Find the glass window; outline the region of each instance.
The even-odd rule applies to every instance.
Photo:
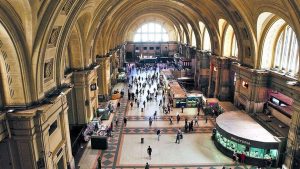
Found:
[[[250,157],[259,158],[264,158],[265,152],[265,150],[263,149],[252,147],[250,147]]]
[[[164,42],[169,41],[169,37],[167,32],[160,24],[154,23],[148,23],[143,25],[139,28],[138,28],[134,36],[134,42],[147,42],[152,41],[159,42],[163,41]]]
[[[232,57],[236,57],[238,56],[238,52],[237,41],[235,36],[234,31],[231,25],[228,25],[227,29],[225,31],[223,43],[223,56]]]
[[[275,68],[274,70],[280,71],[282,73],[287,73],[293,76],[298,74],[299,68],[299,55],[297,38],[295,33],[289,25],[286,25],[284,20],[280,19],[274,23],[269,30],[266,37],[264,41],[264,45],[262,53],[261,67],[266,69]],[[271,49],[275,49],[273,54]],[[272,58],[274,58],[272,64]]]
[[[204,36],[202,44],[203,42],[203,50],[206,50],[211,51],[211,42],[209,33],[205,27],[204,32]]]

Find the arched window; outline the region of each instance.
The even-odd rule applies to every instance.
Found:
[[[228,25],[225,31],[223,43],[223,56],[233,57],[237,57],[238,55],[238,49],[236,37],[234,33],[234,31],[231,25]]]
[[[298,73],[299,69],[299,61],[298,44],[297,39],[295,33],[290,26],[286,26],[281,32],[278,39],[276,43],[276,46],[274,60],[274,67],[279,69],[280,70],[291,73],[293,75]]]
[[[203,40],[202,44],[203,42],[203,50],[206,50],[211,51],[211,42],[209,33],[206,27],[204,30],[204,35]]]
[[[297,38],[295,33],[292,28],[288,25],[286,23],[283,19],[278,19],[269,27],[268,31],[265,36],[262,49],[261,68],[266,69],[271,69],[282,73],[286,73],[293,76],[298,74],[299,68],[299,52]]]
[[[169,41],[169,38],[168,33],[160,24],[154,23],[148,23],[143,25],[139,28],[138,28],[134,36],[134,42],[164,42]]]

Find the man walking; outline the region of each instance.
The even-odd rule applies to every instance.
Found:
[[[149,156],[150,161],[151,159],[151,157],[152,149],[149,145],[147,151],[147,152]]]
[[[172,116],[170,116],[169,119],[170,125],[173,124],[172,120]]]
[[[177,115],[177,123],[179,123],[180,119],[180,115],[178,113]]]
[[[195,127],[196,125],[199,126],[198,121],[198,117],[196,115],[194,119],[195,123]]]
[[[159,129],[157,130],[158,142],[159,140],[161,134],[161,130]]]
[[[151,116],[149,119],[149,127],[153,126],[152,125],[152,123],[153,121]]]
[[[154,115],[154,120],[157,120],[157,111],[156,110],[154,114],[153,117]]]
[[[180,133],[179,135],[177,132],[175,144],[176,143],[180,144]]]
[[[123,120],[124,121],[124,125],[126,128],[127,122],[127,118],[125,116]]]

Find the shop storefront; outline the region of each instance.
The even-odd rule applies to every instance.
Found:
[[[228,112],[220,115],[216,120],[217,123],[216,128],[216,132],[214,138],[214,142],[216,146],[221,152],[230,157],[232,157],[233,153],[235,152],[239,155],[243,153],[246,155],[245,163],[253,165],[264,166],[267,160],[272,161],[272,166],[277,166],[279,161],[279,157],[281,146],[281,141],[276,137],[271,134],[261,126],[248,115],[242,112]]]

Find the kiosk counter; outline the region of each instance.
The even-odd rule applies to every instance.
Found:
[[[272,166],[277,166],[279,161],[279,156],[281,144],[281,140],[274,136],[270,133],[254,120],[247,114],[243,112],[237,111],[232,111],[221,114],[217,117],[216,122],[216,132],[214,138],[214,142],[216,146],[221,152],[230,157],[232,157],[233,153],[242,154],[243,152],[246,156],[245,163],[255,165],[264,166],[266,161],[266,160],[272,159]]]
[[[186,101],[187,97],[186,93],[182,88],[177,81],[173,80],[175,81],[170,81],[168,85],[169,85],[170,91],[170,95],[172,99],[175,104],[172,106],[175,107],[179,108],[183,106],[184,107],[186,107]]]

